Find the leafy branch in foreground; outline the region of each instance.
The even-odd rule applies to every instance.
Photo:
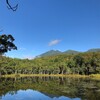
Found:
[[[17,48],[13,42],[15,40],[12,35],[8,35],[2,34],[4,35],[0,35],[0,54],[5,54],[3,53],[13,50],[11,49],[16,50],[17,50]]]

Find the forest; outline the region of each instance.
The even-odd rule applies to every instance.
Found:
[[[85,75],[96,74],[100,74],[100,52],[90,52],[86,53],[72,54],[61,54],[53,56],[42,57],[38,57],[34,59],[30,60],[28,59],[24,59],[12,58],[6,57],[1,55],[0,58],[0,75],[17,74],[15,75],[22,74],[49,74],[47,75],[56,74],[76,74]]]
[[[74,54],[61,54],[52,56],[40,57],[36,57],[36,58],[31,60],[27,59],[25,59],[12,58],[6,57],[1,55],[5,53],[6,52],[11,51],[12,49],[16,50],[17,48],[15,44],[13,42],[15,39],[11,36],[13,35],[8,35],[2,34],[4,35],[0,35],[0,76],[3,75],[14,74],[18,75],[19,74],[49,74],[47,75],[56,74],[76,74],[85,75],[96,74],[100,74],[100,52],[89,52]],[[13,11],[16,11],[18,7],[18,4],[17,4],[13,6],[10,2],[10,0],[5,0],[6,2],[7,8]]]

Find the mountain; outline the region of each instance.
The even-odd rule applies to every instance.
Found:
[[[38,56],[38,57],[51,56],[61,54],[63,52],[56,50],[52,50],[48,51]]]
[[[90,49],[86,52],[100,52],[100,48],[96,48],[98,49]]]
[[[73,50],[72,50],[68,50],[62,53],[69,54],[77,54],[81,52]]]
[[[48,51],[36,57],[41,57],[50,56],[62,54],[74,54],[83,53],[78,51],[73,50],[69,50],[62,52],[58,50],[52,50]],[[87,51],[85,52],[100,52],[100,48],[96,48],[98,49],[90,49]]]
[[[50,56],[62,54],[76,54],[80,53],[80,52],[73,50],[68,50],[64,52],[62,52],[58,50],[52,50],[48,51],[36,57],[41,57]]]

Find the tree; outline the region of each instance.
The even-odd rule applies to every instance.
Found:
[[[17,50],[17,48],[13,42],[15,40],[12,35],[8,35],[2,34],[4,35],[0,35],[0,54],[5,54],[3,53],[13,50],[11,49],[16,50]]]
[[[17,4],[14,6],[11,5],[9,1],[10,0],[6,0],[6,2],[8,9],[11,9],[12,11],[16,11],[18,7],[18,4]]]
[[[0,57],[3,53],[4,54],[6,52],[13,50],[11,49],[15,50],[17,49],[17,48],[13,42],[15,40],[12,35],[8,35],[2,34],[4,35],[0,35]],[[8,9],[11,9],[12,11],[16,11],[18,7],[18,4],[15,4],[17,5],[12,7],[9,2],[9,0],[6,0],[7,5]],[[1,63],[0,61],[0,77],[1,75],[1,70],[4,62],[1,61],[1,60],[1,56],[0,59]],[[3,31],[1,30],[0,30],[1,33]],[[3,68],[4,68],[4,67],[3,66]]]
[[[81,67],[84,61],[84,57],[83,59],[82,55],[77,55],[72,59],[75,61],[76,65],[77,67],[77,65]]]
[[[18,49],[17,48],[13,42],[15,40],[12,35],[7,35],[3,34],[5,35],[0,35],[0,54],[2,54],[6,52],[11,51],[12,49],[16,50],[14,49]],[[11,5],[9,1],[11,0],[6,0],[6,2],[8,9],[11,9],[12,11],[16,11],[18,7],[18,4],[17,4],[14,6]],[[0,33],[2,31],[1,29]]]

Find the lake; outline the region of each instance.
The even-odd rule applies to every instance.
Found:
[[[100,100],[100,80],[95,80],[88,78],[79,78],[57,77],[24,77],[20,78],[18,77],[16,78],[0,78],[0,100]]]

